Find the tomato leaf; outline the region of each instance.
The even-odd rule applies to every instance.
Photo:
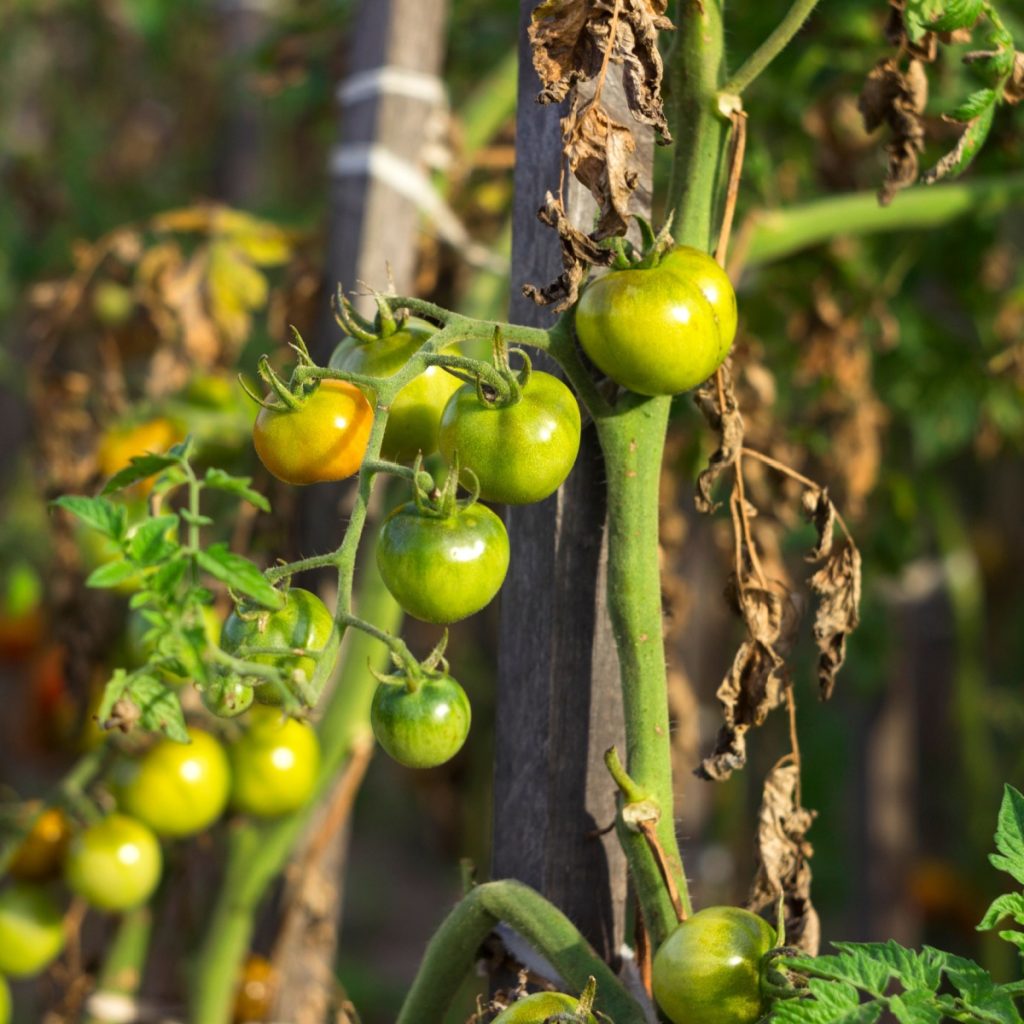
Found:
[[[997,869],[1010,873],[1019,883],[1024,884],[1024,795],[1012,786],[1007,785],[1004,789],[1004,794],[999,814],[995,840],[998,853],[990,855],[990,861]]]
[[[171,598],[189,567],[190,561],[186,556],[179,554],[170,559],[155,572],[147,581],[148,586],[155,593],[164,598]]]
[[[102,498],[73,495],[65,495],[54,500],[52,504],[69,512],[89,527],[116,541],[121,540],[125,534],[127,518],[125,507]]]
[[[128,556],[137,565],[148,567],[156,565],[164,561],[177,550],[179,546],[175,535],[168,535],[177,530],[179,523],[178,515],[172,514],[146,519],[135,530],[128,544]]]
[[[157,474],[169,467],[178,465],[179,459],[169,455],[148,454],[141,456],[136,456],[131,459],[129,466],[121,470],[108,480],[101,493],[104,495],[116,492]]]
[[[176,692],[166,683],[154,676],[144,675],[134,678],[127,688],[126,695],[140,710],[139,725],[147,731],[161,732],[173,740],[183,743],[189,742],[183,711]]]
[[[204,480],[205,486],[234,494],[264,512],[270,512],[271,508],[269,501],[260,493],[250,488],[251,478],[233,476],[218,468],[211,468],[207,470]]]
[[[125,560],[119,559],[103,565],[94,570],[86,579],[86,586],[99,589],[116,587],[129,580],[138,573],[137,567]]]
[[[234,590],[251,598],[258,603],[272,609],[282,608],[284,601],[283,595],[270,584],[256,565],[244,558],[228,550],[226,544],[218,543],[206,550],[197,552],[196,559],[202,569]]]

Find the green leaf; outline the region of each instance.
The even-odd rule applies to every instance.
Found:
[[[1000,923],[1006,917],[1013,917],[1017,923],[1024,924],[1024,894],[1017,892],[1000,895],[991,903],[977,929],[981,931],[990,930]]]
[[[86,579],[86,586],[99,589],[116,587],[137,576],[138,568],[127,561],[122,559],[117,559],[101,566],[94,570]]]
[[[126,689],[125,694],[139,709],[141,713],[139,724],[143,729],[153,732],[161,732],[173,740],[183,743],[189,742],[183,711],[175,690],[156,676],[142,675],[134,678]]]
[[[127,518],[125,509],[122,505],[100,498],[71,495],[66,495],[56,499],[53,504],[64,509],[72,514],[86,525],[112,539],[118,541],[124,536]]]
[[[998,869],[1008,873],[1018,882],[1024,885],[1024,795],[1012,786],[1006,784],[998,817],[995,842],[999,854],[989,855],[990,862]]]
[[[150,477],[169,467],[178,465],[180,460],[170,455],[147,454],[133,457],[127,467],[121,470],[108,480],[101,493],[106,494],[112,493],[130,486],[139,481]]]
[[[997,100],[997,94],[995,90],[990,88],[983,88],[973,93],[958,107],[948,116],[952,119],[961,122],[968,122],[982,114],[989,107],[993,106]]]
[[[182,519],[188,524],[202,527],[211,525],[215,522],[211,517],[201,514],[193,514],[188,508],[182,508],[179,513]]]
[[[980,16],[984,6],[984,0],[946,0],[942,5],[941,13],[930,21],[929,26],[935,32],[950,32],[960,28],[967,28],[973,26]]]
[[[270,584],[256,565],[244,558],[229,551],[226,544],[218,543],[205,550],[197,553],[196,559],[201,568],[215,578],[223,582],[233,590],[251,598],[258,603],[272,609],[280,609],[285,601],[283,595]]]
[[[943,1018],[943,1012],[936,1004],[932,993],[918,990],[912,992],[908,992],[891,997],[888,1001],[888,1009],[901,1024],[940,1024]]]
[[[206,473],[204,480],[205,485],[212,488],[233,493],[264,512],[270,512],[271,508],[268,500],[260,493],[250,488],[251,478],[233,476],[218,468],[209,468]]]
[[[978,116],[967,123],[955,147],[943,157],[921,179],[924,184],[932,184],[944,178],[962,173],[971,163],[988,136],[994,116],[995,104],[983,110]]]
[[[156,593],[165,598],[170,598],[175,592],[189,566],[189,559],[185,556],[179,554],[160,567],[147,582],[150,588]]]
[[[883,1008],[879,1002],[862,1003],[856,988],[845,983],[810,979],[808,986],[809,998],[791,998],[777,1001],[772,1008],[770,1020],[779,1024],[873,1024],[881,1015]]]
[[[944,974],[957,991],[964,1005],[979,1017],[1000,1024],[1019,1024],[1021,1019],[1010,993],[995,985],[987,971],[973,961],[947,953],[930,950],[944,961]]]
[[[171,514],[155,517],[144,521],[134,530],[128,545],[128,556],[136,564],[149,567],[167,560],[179,547],[176,536],[169,536],[172,531],[176,531],[179,524],[178,515]]]

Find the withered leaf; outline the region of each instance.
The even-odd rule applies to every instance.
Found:
[[[709,458],[708,465],[698,476],[695,498],[695,505],[700,513],[711,514],[720,506],[712,498],[712,491],[717,480],[726,469],[733,465],[743,444],[744,434],[744,424],[740,413],[730,368],[731,362],[727,361],[720,368],[725,407],[721,409],[718,389],[715,377],[709,378],[694,394],[694,401],[708,424],[719,436],[719,445]]]
[[[630,112],[636,120],[652,125],[659,134],[659,143],[666,144],[672,142],[660,93],[663,67],[657,36],[658,31],[674,29],[673,23],[665,16],[666,2],[628,0],[623,5],[616,42],[615,59],[621,60],[623,67],[623,83]]]
[[[562,247],[563,273],[552,283],[542,288],[529,284],[523,285],[523,294],[542,306],[555,303],[554,310],[561,311],[572,305],[578,297],[578,290],[589,265],[609,266],[616,256],[612,250],[600,247],[597,242],[573,226],[560,201],[549,191],[545,197],[545,204],[538,212],[539,219],[557,231]]]
[[[758,822],[756,845],[757,870],[746,903],[747,908],[755,912],[776,906],[781,895],[784,902],[786,941],[813,956],[817,954],[820,940],[819,920],[811,899],[811,871],[809,862],[814,850],[805,837],[816,815],[801,806],[798,798],[799,766],[790,760],[785,760],[776,765],[765,780]]]
[[[1024,99],[1024,52],[1015,52],[1013,69],[1004,87],[1003,99],[1014,105]]]
[[[835,508],[828,495],[827,489],[821,489],[809,489],[804,492],[801,499],[804,515],[814,525],[817,535],[816,543],[807,556],[808,561],[817,561],[831,553],[833,542],[833,533],[836,517]]]
[[[598,102],[591,100],[579,106],[580,98],[575,94],[569,112],[563,120],[563,147],[570,169],[596,199],[600,213],[599,223],[590,238],[598,240],[625,233],[628,225],[630,199],[639,181],[638,169],[631,164],[637,145],[629,128],[613,119]]]
[[[819,598],[812,631],[819,650],[818,676],[822,699],[829,699],[834,689],[836,676],[844,661],[847,637],[859,623],[859,607],[861,592],[861,556],[856,547],[848,541],[833,549],[822,566],[810,578],[810,585]]]
[[[537,100],[542,103],[563,101],[574,82],[596,75],[602,62],[602,52],[588,26],[592,19],[605,16],[598,12],[592,0],[545,0],[532,11],[528,33],[532,49],[533,63],[543,86]]]

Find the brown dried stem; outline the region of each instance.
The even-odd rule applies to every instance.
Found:
[[[646,840],[651,849],[666,887],[667,892],[679,921],[685,921],[687,917],[678,887],[668,864],[666,856],[657,834],[656,821],[649,819],[644,819],[637,822],[637,827]]]
[[[747,128],[747,114],[742,111],[736,111],[731,114],[732,130],[729,164],[730,168],[725,202],[718,240],[715,252],[715,259],[721,266],[725,265],[739,191],[739,187],[745,153]]]

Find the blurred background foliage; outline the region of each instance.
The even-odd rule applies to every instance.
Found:
[[[271,496],[275,515],[232,524],[234,542],[266,550],[294,529],[294,498],[259,472],[247,443],[252,410],[232,379],[265,351],[280,352],[290,322],[309,330],[321,305],[328,155],[336,135],[333,89],[345,73],[349,0],[241,4],[131,0],[10,0],[0,45],[0,360],[3,406],[0,632],[5,702],[0,779],[23,796],[41,792],[88,735],[89,704],[115,660],[126,617],[123,599],[82,595],[83,568],[102,556],[50,521],[42,502],[65,490],[90,490],[131,453],[116,440],[156,421],[169,437],[195,432],[207,460],[253,473]],[[866,570],[862,620],[832,704],[818,705],[810,656],[796,666],[807,805],[816,808],[815,894],[826,938],[899,938],[989,959],[972,929],[997,883],[985,862],[1002,783],[1024,778],[1024,339],[1022,143],[1019,112],[1004,107],[967,180],[980,186],[970,210],[938,227],[866,233],[854,217],[836,237],[767,262],[747,260],[739,280],[741,334],[736,357],[750,440],[828,486],[861,545]],[[451,766],[415,776],[378,757],[361,794],[353,827],[338,972],[367,1024],[391,1019],[427,937],[458,890],[457,857],[468,856],[487,873],[495,613],[478,624],[454,630],[451,649],[474,703],[476,724],[468,748]],[[729,538],[727,525],[695,519],[690,485],[711,444],[685,396],[673,421],[663,509],[681,824],[697,901],[742,900],[751,871],[752,832],[762,775],[785,749],[782,720],[755,736],[749,769],[716,789],[689,776],[718,727],[714,691],[733,652],[737,633],[721,599]],[[883,0],[827,3],[748,94],[749,142],[733,248],[739,262],[768,214],[840,193],[875,191],[885,169],[880,137],[864,133],[856,99],[868,69],[886,53]],[[491,261],[466,261],[425,220],[419,244],[419,292],[475,316],[504,316],[512,190],[517,2],[453,0],[446,77],[452,114],[438,140],[433,181]],[[797,494],[772,477],[753,475],[758,535],[777,571],[799,580],[808,535],[797,514]],[[928,128],[947,149],[954,134],[939,118],[971,90],[970,76],[950,54],[933,66]],[[741,0],[728,8],[728,50],[746,55],[775,24],[774,8]],[[904,195],[889,210],[898,226]]]

